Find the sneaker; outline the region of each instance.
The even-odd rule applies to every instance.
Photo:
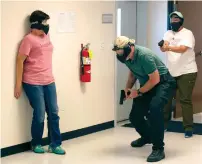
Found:
[[[193,131],[185,131],[185,138],[191,138],[193,135]]]
[[[32,146],[32,151],[36,153],[43,154],[41,153],[45,153],[44,148],[40,145],[35,145],[37,146]]]
[[[144,140],[143,138],[140,138],[136,140],[131,143],[131,147],[141,147],[147,144],[151,144],[151,142],[149,141]]]
[[[48,148],[48,152],[50,153],[59,154],[57,155],[62,155],[66,154],[65,150],[60,146],[58,146],[55,148],[54,148],[50,146]]]
[[[157,162],[165,158],[165,155],[164,150],[158,150],[160,149],[156,150],[153,150],[152,152],[147,159],[147,162]]]

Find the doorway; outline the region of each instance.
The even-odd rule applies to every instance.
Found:
[[[202,83],[202,58],[201,54],[202,48],[201,41],[202,43],[202,31],[201,33],[202,25],[201,19],[202,11],[201,9],[202,5],[202,1],[178,1],[176,5],[177,10],[181,12],[183,15],[185,20],[184,23],[184,27],[192,31],[194,35],[195,39],[195,45],[196,59],[198,70],[198,72],[196,84],[193,92],[193,96],[192,101],[193,99],[194,118],[194,122],[202,124],[202,89],[200,88]],[[179,101],[179,95],[177,94],[176,102],[175,117],[176,119],[181,121],[182,119],[182,112]]]
[[[136,38],[136,16],[137,2],[135,1],[116,1],[116,14],[117,22],[116,20],[117,28],[116,26],[117,32],[117,36],[121,36],[122,35],[126,36],[130,38]],[[115,81],[116,85],[115,87],[116,107],[115,117],[116,119],[115,125],[117,123],[123,122],[128,120],[132,105],[132,100],[128,100],[123,103],[123,105],[120,105],[119,103],[121,90],[125,89],[129,71],[127,67],[118,61],[116,59],[115,63],[116,77]]]
[[[136,40],[136,44],[147,47],[154,51],[163,61],[166,65],[166,59],[164,54],[159,50],[158,43],[162,38],[167,29],[167,2],[163,1],[116,1],[116,5],[117,31],[117,36],[123,35],[127,36]],[[115,104],[115,119],[116,117],[115,125],[117,121],[118,122],[128,120],[129,116],[132,106],[132,100],[124,102],[124,105],[119,105],[120,91],[125,88],[126,83],[128,76],[129,71],[127,67],[115,60],[116,79],[115,77],[115,95],[116,99]],[[137,89],[140,87],[138,80],[133,87]],[[158,19],[158,25],[154,24],[154,22]],[[155,8],[155,10],[152,9]]]

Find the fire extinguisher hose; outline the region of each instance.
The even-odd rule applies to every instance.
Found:
[[[80,54],[80,58],[81,62],[80,61],[81,65],[81,74],[84,75],[84,67],[82,55],[83,49],[83,47]]]

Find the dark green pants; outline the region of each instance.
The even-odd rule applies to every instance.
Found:
[[[180,102],[182,110],[183,124],[185,130],[193,130],[193,109],[192,98],[192,94],[195,84],[195,82],[197,77],[197,73],[189,73],[191,74],[186,74],[175,78],[177,83],[177,89],[179,90],[179,94]],[[172,102],[173,98],[171,98],[166,106],[164,110],[164,114],[165,128],[167,128],[168,121],[171,119],[171,110]]]

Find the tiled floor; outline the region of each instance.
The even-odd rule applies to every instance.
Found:
[[[52,154],[39,155],[31,152],[27,152],[2,158],[2,164],[146,164],[146,157],[150,154],[151,150],[151,146],[149,145],[142,148],[135,149],[130,147],[130,142],[138,137],[137,133],[131,128],[116,127],[116,128],[100,132],[90,135],[67,141],[63,142],[63,146],[67,149],[67,154],[64,156],[59,156]],[[186,164],[202,164],[202,136],[195,136],[190,139],[185,139],[183,134],[169,133],[168,131],[165,135],[166,149],[165,147],[166,155],[166,159],[160,162],[160,164],[177,164],[181,163]]]

